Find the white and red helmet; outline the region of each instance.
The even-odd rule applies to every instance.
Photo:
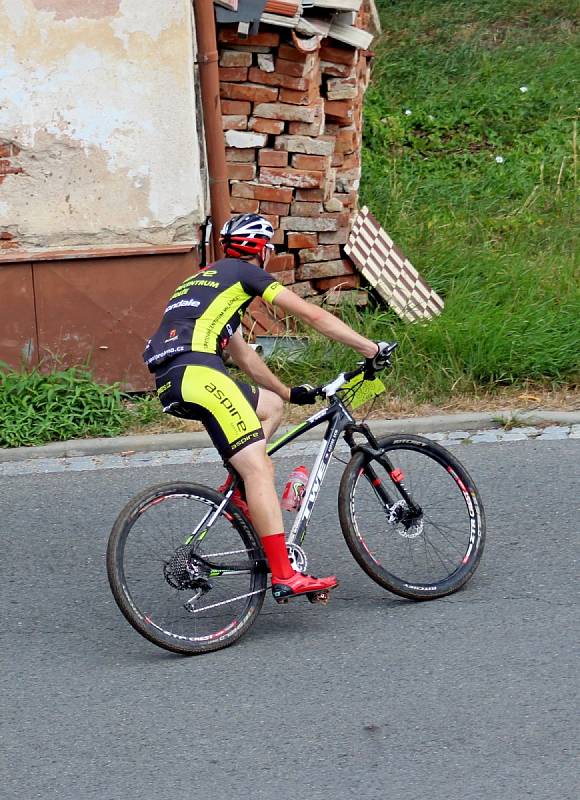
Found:
[[[231,255],[241,257],[246,256],[263,258],[265,249],[274,234],[274,229],[268,220],[257,214],[242,214],[232,218],[225,224],[220,232],[222,245],[226,256]]]

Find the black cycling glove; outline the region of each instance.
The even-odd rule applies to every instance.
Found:
[[[365,375],[369,375],[374,376],[374,374],[389,365],[389,356],[392,348],[390,344],[385,342],[376,342],[378,350],[375,356],[365,359]]]
[[[290,395],[289,402],[298,405],[306,405],[315,403],[318,391],[308,384],[304,384],[299,386],[293,387],[290,390]]]

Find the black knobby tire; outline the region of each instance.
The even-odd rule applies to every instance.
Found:
[[[202,540],[195,545],[195,552],[214,563],[247,567],[246,571],[208,577],[211,588],[194,602],[193,612],[184,605],[198,589],[176,587],[174,573],[183,576],[181,554],[189,551],[189,535],[204,516],[222,502],[223,496],[210,488],[196,484],[172,482],[151,487],[134,497],[123,509],[112,528],[107,549],[107,570],[109,582],[117,604],[128,621],[141,635],[162,648],[184,655],[202,654],[229,646],[246,633],[256,619],[262,605],[266,588],[267,570],[259,539],[245,516],[235,507],[222,512]]]
[[[402,470],[404,487],[423,512],[416,519],[406,517],[408,506],[402,498],[392,477],[378,461],[359,451],[353,455],[344,472],[339,489],[339,515],[342,531],[351,553],[366,573],[381,586],[402,597],[418,600],[433,599],[455,592],[469,580],[480,562],[485,540],[485,518],[480,495],[467,471],[451,453],[430,440],[415,435],[395,435],[378,440],[381,450],[392,464],[396,478],[400,477],[396,470]],[[385,504],[364,470],[368,465],[374,470],[392,501],[390,505]]]

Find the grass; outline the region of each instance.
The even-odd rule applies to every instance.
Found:
[[[432,0],[378,3],[385,31],[377,43],[372,82],[366,96],[361,197],[446,303],[442,317],[423,325],[402,323],[389,312],[376,312],[361,316],[358,327],[374,337],[399,339],[402,346],[393,378],[399,388],[418,399],[449,397],[452,392],[523,384],[530,380],[551,385],[574,384],[579,378],[580,271],[578,266],[577,161],[577,97],[580,56],[576,3],[539,0],[444,2]]]
[[[74,438],[115,436],[138,424],[145,424],[157,418],[157,402],[153,403],[153,398],[146,398],[128,407],[117,385],[102,385],[94,381],[90,373],[84,368],[63,369],[44,374],[37,370],[20,372],[0,364],[0,447],[11,447],[41,445],[49,442],[70,440]]]

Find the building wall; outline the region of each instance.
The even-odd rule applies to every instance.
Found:
[[[32,260],[38,251],[147,244],[158,245],[196,240],[199,223],[205,218],[204,183],[196,125],[191,1],[185,0],[0,0],[0,252],[4,257],[25,252]]]

